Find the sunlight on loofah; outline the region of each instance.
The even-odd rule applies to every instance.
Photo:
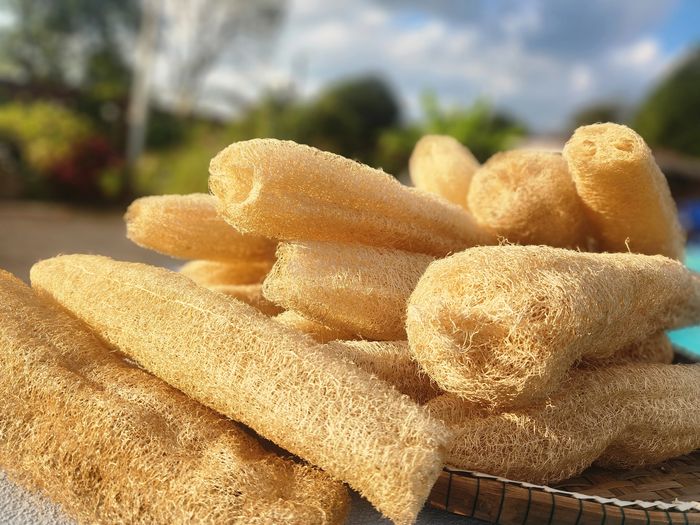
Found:
[[[237,285],[258,284],[262,282],[272,266],[273,260],[258,261],[254,260],[244,260],[228,262],[222,262],[202,260],[194,260],[183,265],[179,270],[181,274],[185,275],[202,286],[217,285]]]

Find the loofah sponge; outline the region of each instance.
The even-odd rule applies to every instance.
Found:
[[[84,325],[55,305],[38,299],[30,288],[7,273],[0,271],[0,395],[4,402],[0,417],[0,464],[18,481],[34,490],[40,490],[63,507],[66,512],[83,523],[195,523],[323,524],[342,523],[349,504],[346,488],[319,471],[265,451],[255,438],[240,426],[206,408],[107,349]]]
[[[409,160],[409,172],[411,180],[416,188],[438,195],[459,206],[466,207],[469,187],[473,174],[479,167],[479,163],[469,150],[451,136],[441,135],[425,135],[416,144]]]
[[[244,303],[200,287],[186,277],[170,271],[141,264],[118,262],[99,256],[75,255],[58,257],[37,263],[31,270],[32,285],[42,293],[51,296],[94,328],[103,338],[151,372],[202,403],[250,427],[273,442],[348,483],[397,524],[413,523],[441,470],[450,433],[423,408],[376,377],[343,360],[333,357],[303,334],[280,325]]]
[[[127,237],[140,246],[174,257],[184,259],[206,259],[216,261],[261,260],[266,261],[273,259],[276,243],[272,240],[257,236],[241,234],[217,215],[215,198],[206,194],[192,194],[188,195],[166,195],[139,198],[130,205],[125,215],[127,227]]]
[[[433,259],[429,256],[385,248],[356,245],[319,242],[300,242],[296,243],[280,243],[277,253],[277,261],[264,282],[263,291],[265,298],[328,326],[369,339],[390,341],[406,339],[405,318],[406,303],[418,280]]]
[[[482,230],[466,211],[431,194],[401,185],[397,180],[383,172],[336,155],[292,142],[269,139],[257,139],[232,144],[214,157],[210,164],[210,189],[219,200],[219,212],[228,222],[243,232],[284,240],[313,240],[367,244],[441,256],[473,245],[495,243],[495,238]]]
[[[584,126],[577,129],[564,148],[563,154],[592,225],[595,227],[601,249],[607,251],[665,255],[679,260],[683,258],[685,237],[679,222],[676,208],[665,177],[657,165],[649,148],[640,136],[628,127],[616,124],[608,123]]]
[[[473,248],[431,264],[420,280],[408,303],[407,334],[411,349],[418,361],[440,387],[469,401],[494,407],[526,405],[546,396],[555,389],[569,368],[580,359],[595,356],[602,358],[664,330],[700,322],[700,279],[678,262],[664,257],[629,254],[593,254],[548,247],[507,245],[494,247]]]
[[[247,304],[252,306],[261,312],[268,316],[274,316],[281,313],[283,309],[270,301],[263,296],[262,289],[262,285],[258,284],[250,284],[248,285],[215,285],[205,286],[209,289],[237,299]]]
[[[579,370],[571,374],[551,398],[522,409],[500,413],[490,413],[476,409],[465,401],[450,395],[440,396],[426,404],[433,414],[441,418],[457,432],[446,462],[457,467],[534,483],[545,484],[575,476],[593,463],[627,469],[660,462],[666,459],[691,452],[700,447],[700,365],[636,364],[590,370]]]
[[[285,326],[292,328],[310,336],[316,341],[322,343],[338,340],[350,340],[359,339],[356,335],[346,331],[328,327],[316,321],[307,318],[296,312],[291,310],[287,310],[274,317],[274,320]]]
[[[203,286],[218,285],[244,285],[261,283],[273,265],[273,260],[258,261],[254,260],[244,260],[232,262],[223,262],[200,260],[195,260],[184,264],[178,271]]]
[[[674,354],[673,346],[668,336],[664,333],[658,333],[638,343],[634,343],[623,349],[607,357],[601,358],[594,356],[588,357],[581,362],[580,366],[589,367],[599,367],[612,366],[621,364],[644,363],[655,363],[670,364],[673,362]]]
[[[468,196],[468,206],[478,223],[511,242],[521,244],[540,244],[558,247],[587,247],[587,222],[582,204],[562,156],[554,153],[519,150],[514,150],[496,154],[474,173]]]
[[[324,346],[325,350],[333,355],[350,361],[359,367],[377,376],[421,404],[435,397],[441,393],[437,386],[420,368],[417,363],[413,360],[406,341],[335,341]]]

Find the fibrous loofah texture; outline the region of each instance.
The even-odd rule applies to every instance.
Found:
[[[409,171],[410,177],[415,187],[428,192],[436,194],[461,207],[467,207],[467,196],[471,180],[474,173],[479,167],[479,163],[469,149],[450,136],[442,135],[425,135],[416,144],[409,160]]]
[[[343,522],[349,499],[343,486],[323,473],[266,452],[248,432],[111,352],[80,322],[55,305],[38,299],[29,287],[0,270],[0,395],[4,402],[0,417],[0,462],[19,482],[45,493],[82,523],[268,523],[323,524]]]
[[[215,285],[207,286],[206,288],[226,295],[237,299],[253,307],[268,316],[274,316],[282,312],[283,309],[263,296],[262,289],[262,285],[258,284],[251,284],[249,285]]]
[[[356,335],[343,330],[328,327],[316,321],[307,318],[297,312],[291,310],[287,310],[274,317],[274,320],[285,326],[292,328],[310,336],[316,341],[322,343],[338,340],[350,340],[357,339]]]
[[[300,242],[296,243],[280,243],[277,253],[277,260],[263,284],[263,293],[270,300],[330,327],[340,329],[367,339],[382,340],[401,340],[406,338],[405,325],[405,313],[407,300],[424,271],[433,260],[430,256],[391,249],[358,245],[315,242]]]
[[[567,378],[557,393],[547,400],[519,410],[499,413],[475,410],[473,406],[454,396],[442,395],[427,404],[431,412],[450,424],[457,433],[446,462],[457,467],[529,482],[545,484],[575,476],[593,463],[611,467],[630,468],[657,463],[669,458],[691,452],[700,446],[700,365],[637,364],[590,370],[578,370]]]
[[[118,262],[100,256],[72,255],[39,262],[32,269],[31,276],[34,287],[51,296],[94,328],[102,337],[150,371],[192,397],[237,421],[243,422],[273,442],[348,483],[396,523],[412,523],[441,470],[450,433],[423,408],[382,381],[351,364],[328,355],[320,345],[314,345],[309,337],[283,326],[241,302],[200,287],[186,277],[170,271],[141,264]]]
[[[601,249],[609,251],[644,253],[650,255],[659,254],[678,259],[683,259],[685,237],[678,219],[677,210],[664,175],[660,170],[649,148],[640,136],[628,127],[616,124],[608,123],[584,126],[577,129],[564,148],[563,154],[589,218],[596,230]]]
[[[581,366],[588,367],[601,367],[618,365],[622,364],[645,363],[653,363],[670,364],[673,362],[674,354],[673,346],[668,336],[664,333],[660,333],[652,336],[638,343],[634,343],[610,356],[601,358],[593,356],[585,359],[581,362]]]
[[[641,341],[663,330],[700,322],[700,280],[678,262],[664,257],[629,254],[594,254],[541,246],[506,246],[474,248],[430,264],[408,302],[407,333],[411,349],[419,363],[441,388],[475,403],[496,406],[526,405],[551,393],[572,365],[584,357],[607,357],[635,342]]]
[[[285,240],[312,240],[357,243],[395,248],[441,256],[473,245],[495,243],[495,238],[483,231],[466,211],[431,194],[401,185],[397,180],[383,172],[336,155],[292,142],[269,139],[257,139],[232,144],[211,160],[209,187],[220,202],[219,209],[222,216],[235,227],[245,232]]]
[[[195,260],[184,264],[178,271],[203,286],[220,285],[241,285],[261,283],[273,265],[273,260],[258,261],[254,260],[244,260],[232,262],[223,262],[200,260]]]
[[[206,194],[191,194],[189,195],[166,195],[139,198],[130,205],[125,215],[127,227],[127,237],[140,246],[174,257],[184,259],[204,259],[216,261],[270,260],[274,257],[275,241],[258,236],[242,234],[217,215],[215,198]]]
[[[495,154],[474,174],[468,195],[468,207],[477,221],[482,225],[511,242],[521,244],[541,244],[559,247],[587,247],[587,222],[582,202],[577,193],[566,163],[560,155],[555,153],[519,150],[514,150]]]
[[[435,397],[442,392],[437,386],[418,365],[412,358],[407,341],[335,341],[326,345],[325,350],[333,355],[350,361],[359,367],[377,376],[421,404]]]

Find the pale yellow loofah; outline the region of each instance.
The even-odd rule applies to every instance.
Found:
[[[223,262],[200,260],[195,260],[184,264],[178,271],[203,286],[220,285],[244,285],[261,283],[271,268],[274,260],[259,261],[255,260],[244,260],[228,262]]]
[[[580,366],[587,367],[596,367],[613,366],[622,364],[649,363],[672,364],[674,357],[674,351],[672,343],[665,333],[661,333],[652,336],[640,342],[632,344],[610,356],[601,358],[595,356],[586,358],[580,363]]]
[[[261,312],[268,316],[275,316],[281,313],[283,309],[274,303],[265,298],[262,292],[262,286],[259,284],[250,284],[248,285],[215,285],[205,286],[209,289],[237,299],[247,304],[252,306]]]
[[[287,310],[274,317],[274,320],[286,326],[297,330],[312,337],[315,341],[323,343],[338,340],[349,340],[360,339],[357,335],[346,331],[328,327],[316,321],[307,318],[297,312],[291,310]]]

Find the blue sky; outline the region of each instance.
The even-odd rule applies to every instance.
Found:
[[[225,62],[210,74],[206,84],[212,88],[236,85],[252,99],[265,89],[293,83],[303,96],[310,97],[330,81],[369,72],[382,73],[399,95],[407,118],[420,118],[420,94],[427,90],[433,91],[445,105],[468,105],[478,98],[486,98],[522,119],[537,132],[564,130],[576,108],[598,101],[617,101],[631,107],[683,57],[693,44],[700,43],[700,0],[456,0],[404,0],[292,0],[274,52],[264,60],[245,65]]]

